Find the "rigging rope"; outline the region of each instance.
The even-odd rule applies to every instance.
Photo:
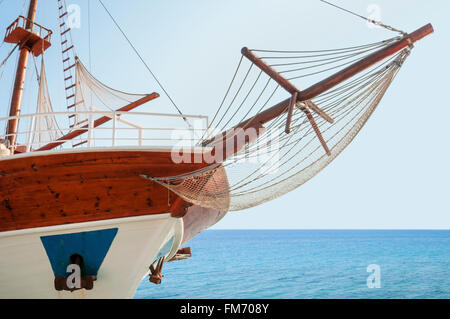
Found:
[[[178,176],[156,177],[145,177],[168,188],[189,202],[205,207],[220,210],[239,210],[251,207],[277,197],[303,184],[329,164],[353,139],[374,111],[404,61],[409,54],[411,48],[407,48],[393,56],[385,59],[352,78],[314,98],[313,102],[335,120],[331,123],[314,113],[316,124],[329,148],[330,156],[325,153],[313,127],[303,111],[297,106],[293,112],[290,135],[284,133],[285,117],[280,116],[265,124],[265,131],[258,136],[256,140],[222,162],[215,162],[204,168]],[[240,63],[220,105],[228,104],[223,115],[218,110],[210,126],[220,124],[231,127],[242,122],[240,112],[245,113],[244,118],[252,118],[263,110],[272,99],[279,85],[275,89],[267,99],[262,97],[272,79],[266,81],[258,68],[248,68]],[[389,45],[399,37],[380,42],[351,48],[315,51],[302,51],[305,55],[298,56],[300,51],[283,51],[263,50],[268,54],[263,58],[275,61],[273,65],[286,71],[291,70],[297,72],[295,78],[303,77],[302,86],[306,85],[305,80],[317,74],[343,67],[342,60],[349,64],[361,59],[382,47]],[[295,62],[310,63],[311,67],[296,69],[295,65],[277,65],[277,58],[292,58],[292,53],[296,53]],[[225,138],[232,135],[231,131],[226,131]],[[316,72],[309,72],[309,68],[314,68]],[[322,70],[323,65],[331,66]],[[309,53],[314,53],[314,60]],[[327,59],[321,59],[325,54]]]
[[[193,130],[192,126],[188,120],[181,111],[180,109],[168,93],[162,84],[158,79],[156,76],[142,57],[131,41],[127,36],[123,30],[119,25],[105,5],[103,4],[102,0],[99,0],[100,3],[114,23],[119,30],[122,34],[128,43],[139,58],[143,64],[160,87],[181,116],[186,123],[189,127],[189,128]]]
[[[403,35],[403,36],[407,35],[407,33],[401,30],[395,28],[391,26],[383,24],[382,22],[371,19],[368,18],[356,13],[342,7],[336,5],[327,1],[323,0],[318,0],[320,1],[334,7],[351,14],[356,16],[369,22],[373,24],[384,28],[390,31],[397,32]]]
[[[72,35],[72,30],[73,29],[69,28],[68,35],[70,39],[70,43],[74,43]],[[77,47],[73,46],[72,51],[73,49],[74,57],[77,57],[78,55],[77,50],[76,52],[76,48]],[[68,7],[67,4],[66,0],[63,0],[64,4],[64,8],[67,10]],[[63,26],[59,25],[60,30],[62,30],[61,27]],[[62,42],[62,39],[61,40]]]
[[[91,57],[91,13],[90,0],[88,0],[88,42],[89,64],[89,68],[90,72],[93,72],[92,68]]]
[[[214,122],[217,116],[222,108],[225,101],[228,95],[235,80],[237,74],[240,68],[241,64],[243,60],[243,56],[241,55],[240,59],[233,76],[231,81],[223,98],[212,120],[209,124],[205,132],[202,137],[203,140],[205,138],[205,134],[210,130],[211,126]]]
[[[20,15],[23,15],[25,11],[26,3],[27,5],[27,0],[24,0],[21,11]]]
[[[13,53],[17,47],[18,47],[20,43],[16,44],[12,50],[11,50],[7,56],[0,64],[0,68],[4,65]]]
[[[341,48],[324,50],[308,51],[289,51],[252,49],[252,51],[267,53],[260,59],[274,61],[270,66],[283,68],[277,71],[281,74],[295,72],[288,80],[303,78],[333,70],[361,59],[364,54],[369,54],[378,49],[386,46],[399,39],[399,37],[395,37],[387,40],[356,46]],[[242,82],[238,82],[238,88],[235,93],[230,97],[231,101],[226,109],[222,110],[224,105],[233,85],[237,80],[239,71],[242,65],[242,55],[231,82],[221,103],[209,125],[208,129],[214,126],[218,127],[224,120],[226,124],[221,126],[221,132],[225,128],[238,113],[246,106],[244,104],[256,86],[256,80],[251,87],[241,103],[234,112],[229,112],[242,92],[242,89],[248,78],[253,65],[252,63],[244,74]],[[253,111],[272,79],[269,77],[267,83],[257,97],[255,102],[251,106],[242,117],[241,122]],[[276,59],[295,59],[295,62],[285,63],[278,63]],[[300,71],[305,70],[315,68],[315,72],[299,74]],[[307,64],[307,67],[299,68],[288,68],[299,64]],[[320,66],[324,66],[329,65],[332,67],[316,70]],[[259,112],[265,107],[266,103],[257,111]],[[345,63],[337,65],[337,62],[344,61],[345,59]],[[209,131],[207,137],[210,137],[211,131]],[[276,93],[273,91],[271,97]],[[308,60],[305,58],[314,58]],[[259,74],[257,80],[261,77]],[[223,112],[222,116],[218,115]],[[224,118],[228,116],[228,120]]]

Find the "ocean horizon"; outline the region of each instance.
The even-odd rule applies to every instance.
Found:
[[[164,277],[161,285],[155,285],[148,282],[148,277],[143,280],[136,291],[134,298],[139,299],[168,298],[172,299],[219,298],[239,299],[244,298],[279,299],[304,298],[308,299],[337,298],[349,299],[372,298],[394,299],[417,298],[450,298],[450,230],[206,230],[185,245],[191,247],[193,256],[189,259],[166,263],[163,268]]]

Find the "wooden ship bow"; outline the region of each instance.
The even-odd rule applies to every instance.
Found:
[[[156,226],[163,218],[174,226],[165,232],[170,233],[177,227],[181,227],[170,240],[161,229],[151,234],[162,234],[156,251],[151,250],[152,260],[144,269],[149,272],[151,282],[159,284],[163,276],[161,272],[165,261],[180,260],[191,256],[190,249],[180,247],[203,230],[215,224],[229,211],[238,211],[264,203],[297,188],[321,171],[345,149],[362,128],[376,109],[388,88],[411,52],[415,43],[433,32],[431,24],[386,40],[343,48],[319,50],[275,50],[242,48],[240,60],[212,121],[205,116],[183,114],[160,83],[156,81],[179,113],[171,114],[137,111],[159,97],[159,93],[133,94],[113,89],[94,76],[77,55],[73,44],[64,1],[58,0],[65,110],[58,112],[54,110],[47,84],[45,53],[51,46],[52,31],[34,22],[37,0],[31,0],[27,17],[19,16],[7,29],[4,41],[13,44],[20,51],[11,100],[9,117],[0,119],[6,129],[0,140],[0,235],[18,231],[25,233],[38,229],[65,229],[71,225],[101,225],[118,220],[134,221],[149,217]],[[25,77],[31,53],[38,76],[36,112],[21,115]],[[166,134],[181,129],[173,125],[176,121],[188,123],[188,137],[181,144],[170,145],[174,140]],[[55,276],[55,289],[73,291],[52,263]],[[93,289],[99,265],[95,271],[83,274],[83,288]],[[86,255],[71,255],[81,268],[91,266]],[[188,122],[193,119],[202,120],[207,128],[196,131]],[[53,242],[45,236],[40,236],[48,255]],[[136,49],[132,47],[153,77],[157,79]],[[110,245],[117,231],[109,229]],[[165,128],[154,127],[168,122]],[[156,136],[162,132],[166,133],[164,137]]]
[[[214,158],[214,163],[190,174],[160,178],[148,178],[166,187],[191,203],[218,210],[242,210],[278,197],[298,187],[322,170],[351,142],[379,104],[387,89],[409,55],[416,42],[434,32],[432,25],[428,24],[410,33],[401,32],[401,36],[371,44],[332,50],[304,51],[252,50],[245,47],[241,50],[242,56],[250,62],[246,70],[241,59],[226,94],[210,126],[235,123],[219,134],[213,132],[205,135],[202,145],[212,147],[210,157]],[[307,81],[328,73],[332,73],[318,82],[313,82],[303,90],[293,82]],[[279,90],[290,96],[270,107],[266,107]],[[253,114],[241,120],[236,115],[240,113]],[[221,108],[230,100],[225,113]],[[241,74],[242,84],[237,80]],[[267,88],[272,84],[272,92]],[[244,91],[245,84],[250,88]],[[252,71],[255,75],[250,81]],[[233,84],[236,91],[232,92]]]

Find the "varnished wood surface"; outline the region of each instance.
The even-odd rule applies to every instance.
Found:
[[[264,72],[288,92],[292,95],[297,92],[301,91],[297,88],[274,69],[266,63],[253,52],[246,47],[241,49],[242,55],[246,57],[254,64]]]
[[[157,183],[141,178],[140,174],[154,177],[171,176],[190,172],[207,165],[203,163],[195,164],[174,164],[168,151],[153,152],[143,151],[83,151],[85,152],[57,153],[44,156],[35,156],[19,157],[0,162],[0,231],[4,231],[100,220],[171,212],[171,208],[178,196]]]

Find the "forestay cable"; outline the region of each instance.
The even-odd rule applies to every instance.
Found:
[[[114,23],[126,40],[146,68],[157,83],[159,87],[163,90],[164,94],[167,96],[171,103],[176,109],[186,123],[189,127],[189,128],[193,130],[192,126],[188,120],[181,111],[180,109],[171,97],[167,91],[150,68],[136,48],[128,37],[120,26],[107,8],[103,3],[102,0],[99,0],[100,3]]]

